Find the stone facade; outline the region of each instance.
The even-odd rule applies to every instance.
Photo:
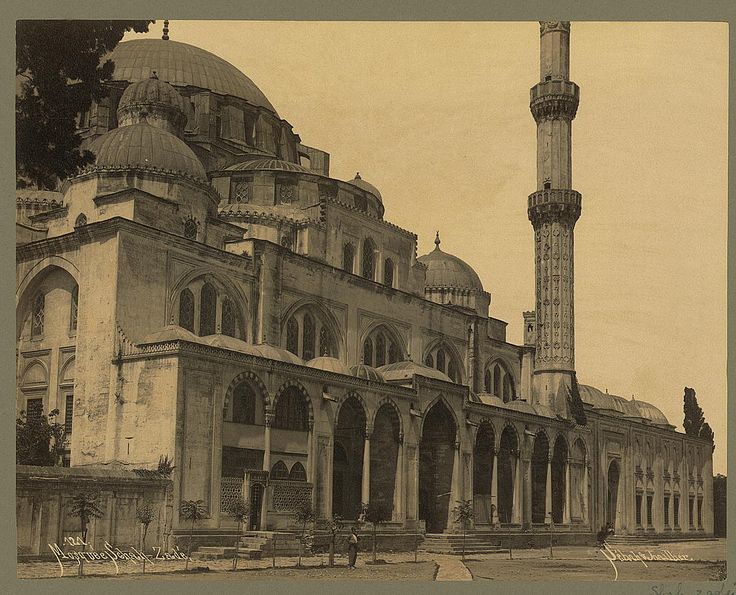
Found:
[[[418,259],[415,235],[386,221],[381,193],[358,175],[349,182],[329,178],[329,155],[305,146],[243,74],[205,51],[171,41],[121,43],[110,97],[80,118],[80,128],[99,160],[63,185],[54,197],[20,196],[17,259],[17,409],[36,412],[59,408],[68,430],[70,468],[101,469],[112,463],[154,470],[161,455],[175,461],[171,497],[174,511],[182,500],[203,499],[208,512],[203,529],[234,528],[226,507],[241,496],[252,503],[249,529],[288,529],[297,504],[311,499],[320,524],[334,514],[354,520],[366,502],[383,502],[392,512],[386,531],[439,533],[456,529],[451,510],[457,500],[474,500],[476,528],[508,534],[543,530],[551,520],[563,532],[589,537],[608,522],[619,532],[713,533],[711,444],[679,433],[654,406],[579,386],[583,420],[572,415],[569,403],[574,399],[573,225],[580,213],[580,195],[571,189],[570,124],[577,104],[578,88],[568,80],[569,23],[542,26],[542,80],[531,92],[540,141],[538,190],[528,198],[536,245],[537,308],[524,314],[524,346],[506,341],[506,323],[489,315],[491,296],[470,266],[439,248]],[[189,50],[229,73],[231,85],[223,96],[222,77],[194,76]],[[159,52],[167,50],[185,78],[167,79]],[[159,78],[141,77],[128,67],[138,59]],[[112,152],[103,147],[135,137],[143,143]],[[156,98],[155,110],[145,106],[147,96]],[[173,531],[181,530],[181,520],[174,514]]]

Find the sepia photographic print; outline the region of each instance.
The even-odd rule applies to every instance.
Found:
[[[341,582],[386,590],[387,581],[473,581],[494,592],[512,592],[517,581],[646,581],[646,593],[691,593],[682,584],[709,581],[720,595],[736,592],[726,575],[728,95],[728,23],[547,21],[487,22],[99,20],[18,20],[16,24],[16,329],[16,575],[25,581],[61,578],[61,592],[73,591],[82,579],[193,582],[196,592],[225,583],[260,592],[276,582]]]

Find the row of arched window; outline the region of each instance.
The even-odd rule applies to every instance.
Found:
[[[502,363],[498,362],[486,369],[484,377],[484,388],[486,393],[492,394],[500,398],[505,402],[508,402],[516,399],[515,385],[511,374]]]
[[[336,344],[331,330],[320,320],[308,311],[302,310],[290,317],[286,326],[286,349],[292,353],[307,361],[319,356],[337,357]]]
[[[377,248],[372,239],[367,238],[363,241],[362,250],[362,257],[359,270],[361,276],[372,281],[376,281],[376,260]],[[352,242],[347,242],[343,248],[343,269],[350,273],[355,273],[355,263],[356,249]],[[392,258],[386,258],[383,263],[383,284],[389,287],[394,287],[395,281],[395,266]]]
[[[297,431],[308,431],[309,416],[304,396],[296,387],[287,387],[276,401],[272,428]],[[232,403],[225,403],[224,420],[230,422],[251,425],[263,425],[262,408],[258,406],[256,391],[248,381],[243,381],[234,388],[232,394]]]
[[[221,334],[237,338],[244,338],[244,330],[241,316],[235,302],[225,292],[219,292],[211,282],[195,282],[182,290],[179,296],[179,326],[201,336],[211,335],[218,332],[218,316],[220,324],[219,330]]]
[[[435,369],[447,375],[452,381],[457,383],[461,381],[460,368],[459,362],[450,352],[440,345],[436,347],[425,356],[425,365]]]
[[[384,365],[398,362],[403,359],[396,342],[382,331],[378,331],[365,339],[363,346],[363,363],[373,367],[380,367]]]

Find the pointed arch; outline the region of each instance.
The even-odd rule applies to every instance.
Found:
[[[233,378],[224,394],[222,409],[224,413],[228,411],[231,403],[233,402],[233,393],[235,388],[241,383],[245,381],[249,382],[256,390],[256,396],[259,400],[262,408],[267,408],[269,403],[269,396],[265,385],[261,379],[254,373],[250,371],[246,371],[237,375]]]
[[[312,402],[311,398],[306,388],[297,380],[290,379],[283,383],[276,392],[273,401],[273,408],[278,419],[279,407],[279,401],[288,394],[291,394],[298,397],[306,409],[305,413],[306,415],[304,431],[306,431],[314,424],[314,416]]]
[[[327,342],[334,351],[330,356],[342,360],[345,352],[345,336],[342,326],[333,312],[321,301],[311,298],[305,298],[296,301],[282,311],[281,322],[281,346],[287,349],[288,329],[291,320],[296,320],[298,324],[298,330],[304,335],[304,318],[307,313],[314,317],[315,325],[315,349],[320,348],[319,341],[322,328],[326,328],[328,333]],[[298,346],[303,348],[303,341],[297,341]],[[303,358],[305,357],[299,353],[293,352]],[[316,357],[323,354],[315,353]]]
[[[517,399],[517,381],[513,371],[513,367],[502,357],[493,357],[487,363],[485,367],[484,380],[486,391],[500,398],[505,402]]]
[[[384,406],[390,407],[396,415],[399,425],[398,429],[400,437],[404,435],[404,424],[400,409],[394,400],[389,397],[383,397],[376,405],[375,410],[370,418],[370,426],[375,428],[375,420],[380,409]]]
[[[458,418],[456,413],[444,396],[440,394],[436,396],[433,400],[428,403],[424,409],[422,417],[420,431],[419,435],[420,439],[424,434],[424,429],[427,415],[437,404],[441,403],[451,413],[451,420],[457,432],[459,431],[460,426]]]
[[[463,362],[464,360],[456,346],[450,341],[441,338],[432,341],[425,350],[422,360],[426,362],[433,361],[434,365],[430,366],[440,371],[449,376],[455,382],[462,385],[465,381],[464,367]]]
[[[407,351],[406,343],[402,335],[394,325],[384,320],[380,320],[372,323],[362,334],[360,339],[360,343],[363,347],[363,355],[364,363],[371,366],[380,367],[379,362],[381,359],[378,353],[379,348],[378,343],[378,336],[383,335],[384,346],[383,351],[383,357],[384,363],[394,363],[405,360]],[[365,359],[368,354],[369,347],[371,350],[371,357],[369,361]],[[371,342],[367,347],[367,341]]]

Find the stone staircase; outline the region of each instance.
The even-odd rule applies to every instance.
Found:
[[[437,553],[458,555],[462,554],[463,548],[463,538],[462,534],[426,534],[425,539],[420,550],[429,553]],[[501,545],[499,537],[489,533],[468,533],[465,538],[465,555],[495,553],[506,553],[511,555],[509,548]]]
[[[238,558],[253,559],[259,559],[271,557],[274,553],[274,543],[275,545],[275,555],[279,557],[288,556],[297,556],[299,552],[299,536],[293,533],[268,531],[248,531],[241,536],[238,548]],[[233,546],[199,546],[192,554],[192,558],[203,559],[214,559],[233,558],[237,547]]]

